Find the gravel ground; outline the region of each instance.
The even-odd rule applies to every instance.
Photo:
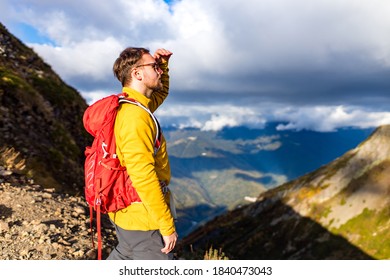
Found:
[[[69,260],[96,259],[96,250],[92,246],[90,230],[89,209],[83,197],[77,197],[58,193],[53,189],[45,189],[24,177],[6,170],[0,167],[0,259],[5,260]],[[102,233],[103,237],[103,258],[107,257],[115,243],[115,232],[108,219],[104,216]]]

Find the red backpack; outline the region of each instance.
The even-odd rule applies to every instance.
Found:
[[[155,123],[157,130],[155,142],[155,155],[160,148],[161,136],[161,130],[158,122],[150,110],[134,99],[127,98],[126,93],[121,93],[108,96],[96,102],[87,108],[83,117],[83,123],[85,128],[94,138],[92,145],[85,148],[85,154],[86,158],[84,167],[85,177],[85,194],[86,200],[90,207],[90,213],[92,241],[94,247],[92,226],[93,216],[93,211],[96,210],[98,243],[98,259],[101,259],[101,213],[115,212],[128,206],[132,203],[141,201],[126,171],[125,167],[121,166],[120,162],[116,154],[116,144],[114,132],[114,124],[118,109],[121,103],[128,103],[139,106],[149,113]]]

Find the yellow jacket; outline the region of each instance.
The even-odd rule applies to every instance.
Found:
[[[134,203],[126,208],[113,213],[109,213],[109,217],[115,224],[124,229],[129,230],[139,230],[143,231],[152,230],[159,230],[163,236],[168,236],[175,232],[174,220],[169,209],[169,192],[166,196],[161,192],[160,181],[164,181],[168,185],[171,177],[165,138],[162,134],[161,147],[155,156],[154,153],[154,142],[157,131],[156,126],[151,117],[146,111],[138,106],[130,104],[122,104],[118,111],[115,123],[114,130],[117,146],[116,151],[122,165],[125,166],[129,175],[133,185],[142,201],[142,203]],[[160,106],[168,95],[169,87],[168,65],[164,64],[160,67],[163,71],[162,77],[163,89],[154,93],[150,99],[133,89],[126,87],[122,91],[127,93],[129,97],[136,100],[153,112]]]

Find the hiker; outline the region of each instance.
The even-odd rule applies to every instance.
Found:
[[[125,208],[108,214],[116,229],[118,244],[108,256],[107,260],[121,260],[126,259],[141,260],[154,259],[169,260],[173,259],[173,251],[178,238],[175,227],[173,213],[170,208],[170,201],[171,195],[167,187],[170,180],[170,168],[166,146],[166,141],[161,133],[158,152],[155,154],[155,139],[159,129],[158,122],[146,111],[138,106],[130,104],[122,104],[118,110],[115,122],[114,131],[116,142],[116,151],[121,164],[126,168],[135,189],[141,201],[133,203]],[[158,49],[152,56],[147,48],[127,48],[120,53],[113,66],[114,75],[121,83],[123,87],[122,91],[129,97],[139,102],[153,113],[163,102],[168,95],[169,87],[168,62],[173,52],[163,49]]]

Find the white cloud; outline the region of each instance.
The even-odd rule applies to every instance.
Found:
[[[275,117],[280,120],[287,122],[287,124],[280,124],[276,129],[283,130],[289,129],[300,130],[304,129],[325,132],[329,131],[333,131],[343,127],[356,127],[363,128],[376,127],[381,125],[390,124],[390,112],[374,112],[366,111],[361,108],[349,108],[342,106],[324,107],[326,106],[318,106],[314,107],[297,109],[293,108],[286,109],[276,112]]]
[[[86,102],[90,105],[103,98],[114,93],[115,92],[99,91],[84,91],[86,92],[81,92],[82,96],[86,99]]]
[[[116,59],[117,55],[124,47],[114,38],[108,36],[105,40],[97,41],[85,40],[76,44],[72,44],[61,47],[56,47],[49,45],[31,44],[31,47],[39,54],[43,56],[54,65],[60,66],[61,77],[69,81],[80,76],[88,77],[92,81],[100,79],[107,79],[107,75],[112,75],[112,62]]]
[[[226,104],[216,105],[180,105],[174,104],[170,105],[166,104],[157,110],[156,115],[161,119],[163,123],[171,123],[181,128],[192,127],[198,128],[205,131],[218,131],[225,127],[246,126],[256,128],[263,128],[266,122],[262,115],[255,110],[247,107],[238,107]]]
[[[237,0],[230,1],[184,0],[173,2],[171,11],[163,0],[102,1],[98,2],[90,0],[80,1],[24,1],[9,5],[14,7],[12,15],[32,25],[56,42],[55,46],[45,46],[40,49],[40,53],[62,75],[73,68],[76,72],[79,66],[77,52],[74,60],[69,58],[70,51],[63,51],[64,60],[54,56],[56,47],[67,50],[85,48],[86,42],[108,46],[107,37],[114,44],[124,47],[128,45],[141,45],[152,48],[164,46],[173,50],[174,54],[172,65],[175,69],[174,88],[186,90],[202,88],[226,90],[221,80],[216,79],[216,75],[222,75],[221,79],[236,79],[236,84],[229,83],[229,87],[241,88],[243,83],[238,77],[262,72],[310,69],[317,70],[337,66],[354,71],[354,61],[340,60],[340,56],[347,55],[356,59],[389,66],[390,60],[390,42],[387,37],[390,26],[390,3],[386,0],[361,1],[349,0],[316,0],[309,3],[305,0],[267,0],[263,1],[249,0],[244,2]],[[93,78],[99,70],[98,76],[106,75],[105,67],[113,63],[112,58],[118,54],[117,48],[110,47],[91,52],[102,65],[87,73]],[[247,88],[251,84],[253,89],[258,86],[256,78],[245,80]]]
[[[218,131],[225,127],[245,126],[255,128],[263,128],[267,122],[273,122],[280,123],[277,127],[278,130],[311,130],[321,132],[330,132],[345,127],[369,128],[387,124],[390,124],[390,112],[376,112],[368,111],[363,108],[338,106],[290,107],[284,107],[279,104],[267,104],[262,106],[250,107],[237,107],[230,105],[211,105],[206,107],[197,105],[167,105],[161,107],[156,114],[163,124],[173,124],[178,127],[182,128],[191,127],[198,128],[205,131]]]
[[[207,131],[216,131],[220,130],[225,127],[234,127],[238,125],[239,125],[239,121],[236,119],[230,116],[222,115],[212,115],[210,120],[206,121],[206,122],[202,128],[202,130]]]
[[[280,125],[278,129],[310,129],[322,131],[329,131],[345,126],[355,126],[366,127],[389,123],[390,98],[388,93],[390,89],[390,43],[388,36],[390,29],[390,2],[386,0],[358,1],[354,0],[249,0],[245,1],[235,0],[188,0],[172,1],[170,8],[163,0],[66,1],[62,0],[2,0],[0,15],[11,26],[19,21],[34,27],[55,44],[30,44],[53,68],[68,83],[82,92],[85,98],[92,101],[118,90],[111,70],[113,62],[121,50],[128,46],[144,46],[154,50],[161,46],[173,51],[171,62],[171,91],[174,104],[179,104],[182,99],[193,106],[174,105],[170,108],[163,107],[158,113],[168,122],[175,121],[180,126],[194,126],[206,130],[218,130],[225,126],[246,125],[260,128],[267,121],[282,121],[288,123]],[[194,100],[204,105],[192,105]]]

